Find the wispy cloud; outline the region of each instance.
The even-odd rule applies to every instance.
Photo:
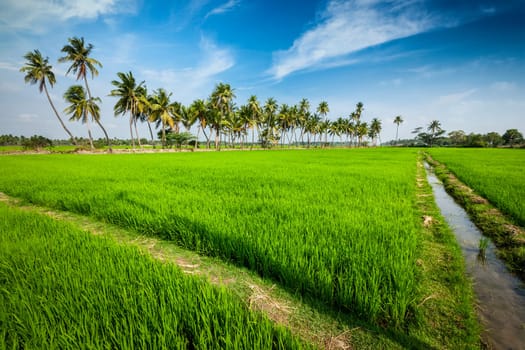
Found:
[[[513,90],[516,88],[516,84],[512,82],[504,81],[498,81],[496,82],[495,82],[490,85],[491,89],[498,91],[505,92]]]
[[[168,89],[173,91],[177,100],[184,100],[181,102],[187,102],[203,96],[196,96],[202,91],[204,87],[208,87],[215,82],[215,77],[233,67],[235,61],[233,56],[229,49],[219,47],[209,39],[202,37],[200,42],[201,60],[194,66],[181,69],[168,69],[162,70],[148,69],[144,69],[141,74],[146,78],[147,86],[155,87],[151,83],[156,84],[160,84]]]
[[[478,89],[468,89],[470,90],[463,91],[456,93],[445,95],[439,96],[437,103],[440,105],[452,105],[457,104],[463,102],[469,97],[476,93]]]
[[[425,31],[433,26],[433,20],[424,12],[414,5],[414,1],[408,0],[382,2],[377,0],[330,0],[317,25],[300,36],[288,50],[275,52],[273,65],[268,72],[274,79],[280,79],[294,72],[323,66],[332,61],[331,66],[336,66],[338,61],[344,66],[347,54],[372,46]]]
[[[94,0],[90,1],[80,0],[3,0],[0,6],[0,29],[21,30],[29,30],[33,32],[45,32],[49,24],[60,22],[64,22],[74,18],[81,19],[94,19],[102,15],[125,13],[134,13],[137,9],[136,1],[116,0]]]
[[[206,14],[205,18],[207,18],[211,16],[221,14],[232,10],[239,5],[241,1],[239,0],[228,0],[227,2],[213,9]]]
[[[11,62],[1,62],[0,60],[0,69],[3,69],[13,71],[18,71],[21,67],[22,66],[18,66]]]
[[[33,122],[39,118],[40,117],[36,114],[30,113],[22,113],[17,116],[17,119],[21,122],[29,123]]]

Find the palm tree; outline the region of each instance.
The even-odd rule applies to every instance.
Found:
[[[328,103],[325,101],[321,101],[323,102],[320,102],[317,108],[317,112],[321,117],[325,117],[329,111]]]
[[[273,144],[277,143],[278,138],[277,121],[276,114],[278,106],[277,101],[273,98],[269,97],[265,103],[264,108],[264,119],[265,129],[263,133],[264,137],[263,143],[266,144],[270,143]]]
[[[47,87],[46,80],[52,87],[56,82],[55,76],[52,70],[52,66],[48,62],[48,56],[44,59],[40,51],[35,49],[33,52],[28,52],[24,57],[27,61],[25,66],[23,66],[19,71],[26,74],[24,78],[25,82],[33,85],[38,83],[40,93],[44,90],[52,108],[62,127],[70,137],[72,143],[76,146],[77,144],[75,139],[64,123],[57,111],[50,97]]]
[[[261,109],[260,104],[255,95],[249,97],[247,106],[250,116],[248,123],[248,128],[252,129],[252,142],[250,148],[251,150],[253,146],[255,141],[255,131],[256,127],[259,134],[259,122],[261,118]]]
[[[110,96],[119,97],[119,98],[114,107],[114,112],[115,116],[129,113],[129,125],[133,150],[135,147],[135,143],[133,133],[132,125],[135,125],[135,132],[140,148],[141,146],[137,128],[136,121],[140,118],[139,107],[141,96],[145,96],[146,91],[143,85],[144,81],[137,85],[134,77],[131,71],[127,73],[118,72],[117,74],[121,81],[114,80],[110,83],[117,88],[110,91]]]
[[[94,149],[93,140],[90,127],[89,114],[94,121],[100,118],[100,109],[96,102],[100,102],[100,98],[92,98],[86,99],[86,95],[83,87],[79,85],[72,85],[64,94],[64,98],[70,105],[65,110],[66,113],[71,115],[70,120],[81,120],[81,122],[87,126],[90,145],[92,152]]]
[[[155,147],[154,137],[151,126],[151,123],[149,119],[151,113],[150,102],[148,98],[148,94],[146,86],[141,88],[139,93],[137,102],[136,103],[136,107],[138,115],[138,119],[142,122],[146,122],[147,124],[151,139],[151,143],[154,149]],[[137,135],[138,138],[138,132]]]
[[[356,105],[356,109],[355,114],[356,122],[359,122],[361,117],[362,112],[364,108],[363,109],[363,104],[362,102],[358,102]]]
[[[431,148],[434,140],[435,140],[441,135],[445,132],[441,127],[441,123],[437,120],[433,120],[426,129],[431,132],[429,139],[430,146]]]
[[[356,132],[358,139],[358,147],[362,146],[363,142],[363,138],[368,135],[369,131],[368,124],[365,122],[361,122],[357,125],[356,126]]]
[[[73,37],[68,39],[69,45],[64,46],[61,51],[67,55],[58,59],[59,62],[71,62],[71,65],[67,71],[66,75],[72,72],[77,74],[76,80],[82,79],[84,80],[89,99],[92,100],[92,95],[87,82],[87,73],[90,72],[93,79],[98,73],[96,66],[102,67],[101,63],[95,59],[90,57],[89,56],[93,48],[93,44],[87,44],[87,48],[85,45],[84,38]],[[108,145],[109,151],[112,152],[111,143],[108,135],[105,129],[102,125],[99,117],[96,121],[99,126],[102,130],[106,138]]]
[[[303,136],[305,132],[306,125],[310,115],[310,104],[308,100],[309,99],[303,98],[299,103],[298,112],[297,123],[301,130],[300,131],[300,142],[303,143]]]
[[[397,145],[398,137],[398,129],[400,124],[404,121],[400,115],[399,115],[394,118],[394,124],[398,125],[397,126],[396,129],[396,143]]]
[[[380,134],[382,127],[381,122],[378,118],[373,118],[370,125],[369,131],[369,135],[372,140],[373,145],[375,146],[377,145],[376,141],[378,141],[375,139],[379,137],[380,144],[381,143]]]
[[[162,137],[162,145],[164,149],[166,146],[166,126],[168,125],[174,130],[176,126],[174,116],[176,113],[176,103],[170,103],[171,92],[169,95],[164,89],[160,88],[154,92],[154,93],[151,97],[150,104],[150,108],[151,112],[149,120],[156,122],[162,125],[161,129]]]
[[[216,85],[216,86],[210,97],[211,106],[215,111],[215,120],[212,125],[216,132],[215,141],[215,145],[217,150],[219,150],[219,137],[223,119],[230,115],[233,110],[233,98],[235,98],[235,93],[234,95],[233,90],[229,84],[220,83]]]
[[[191,128],[195,123],[197,120],[196,115],[191,112],[190,107],[186,106],[182,104],[179,104],[179,109],[178,109],[181,123],[184,127],[186,132],[189,133]]]
[[[196,139],[197,141],[194,146],[195,149],[197,146],[199,134],[200,130],[202,129],[208,145],[209,145],[209,138],[206,133],[206,129],[208,121],[207,117],[208,113],[208,108],[204,100],[200,99],[194,101],[190,107],[190,111],[194,116],[195,119],[198,120],[199,126],[198,126]]]

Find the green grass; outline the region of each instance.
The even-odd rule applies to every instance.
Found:
[[[487,199],[499,209],[514,219],[517,225],[525,227],[525,181],[525,150],[515,149],[450,149],[436,148],[428,150],[432,157],[443,163],[463,182]]]
[[[3,153],[15,152],[19,152],[23,150],[23,147],[21,146],[0,146],[0,154]]]
[[[144,234],[173,242],[188,249],[243,266],[265,278],[264,288],[296,299],[284,303],[295,308],[287,324],[304,339],[339,340],[356,348],[477,348],[479,332],[473,313],[471,288],[463,274],[461,253],[443,220],[436,217],[437,226],[422,227],[422,216],[429,213],[422,205],[431,207],[430,216],[436,212],[428,185],[421,187],[421,169],[416,151],[404,149],[335,150],[177,153],[166,154],[2,156],[0,190],[30,203],[90,216],[91,222],[109,222],[136,232],[139,238]],[[312,337],[302,336],[309,329],[299,326],[306,321],[323,330]],[[41,242],[30,237],[13,245],[13,249],[24,250],[15,246],[33,244],[37,249]],[[120,316],[126,318],[136,310],[124,304]],[[240,294],[233,286],[233,292],[240,300],[246,297],[242,285]],[[2,291],[15,294],[24,292],[8,287]],[[49,226],[41,230],[47,235],[56,228]],[[173,252],[171,248],[161,253],[163,259]],[[40,300],[36,298],[25,303],[29,307]],[[236,276],[237,272],[228,268],[227,276]],[[25,285],[29,288],[38,282],[31,280]],[[54,276],[54,266],[47,270]],[[193,289],[189,288],[183,292],[191,294]],[[220,267],[211,265],[210,272]],[[270,287],[277,281],[278,288]]]
[[[5,175],[0,180],[0,190],[32,202],[84,214],[142,232],[174,241],[183,246],[208,255],[218,256],[249,268],[265,277],[269,277],[299,294],[314,297],[327,304],[379,324],[397,327],[403,325],[415,304],[415,263],[418,240],[414,208],[416,151],[378,150],[318,150],[313,151],[227,152],[145,155],[66,155],[5,157],[1,160]]]
[[[215,287],[198,278],[185,275],[173,265],[160,263],[142,254],[135,248],[118,245],[112,241],[77,230],[71,226],[37,214],[7,207],[0,203],[0,254],[0,349],[21,348],[59,349],[70,348],[112,348],[127,349],[138,348],[259,349],[308,347],[291,336],[289,332],[273,324],[261,314],[251,312],[235,297],[221,288]]]

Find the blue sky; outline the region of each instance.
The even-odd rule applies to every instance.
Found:
[[[525,134],[525,0],[392,0],[388,1],[368,0],[277,1],[253,0],[90,0],[3,0],[0,4],[0,100],[3,108],[0,114],[0,134],[30,135],[39,134],[52,138],[66,138],[43,94],[39,94],[36,86],[26,85],[19,70],[24,63],[23,54],[36,48],[49,58],[58,79],[51,96],[61,112],[65,107],[61,94],[75,82],[74,76],[64,76],[69,65],[56,63],[69,37],[78,36],[95,45],[92,56],[103,63],[99,76],[90,81],[93,94],[102,98],[102,121],[111,137],[129,138],[127,116],[115,118],[113,112],[114,98],[108,96],[117,72],[132,71],[137,80],[144,80],[150,92],[161,86],[173,94],[172,99],[187,104],[198,98],[206,98],[218,82],[228,82],[235,90],[237,105],[244,104],[250,95],[256,94],[261,102],[272,96],[280,103],[294,104],[307,97],[313,108],[323,100],[329,102],[329,119],[349,116],[358,101],[364,102],[363,120],[378,118],[383,122],[382,141],[395,138],[394,116],[402,115],[405,122],[399,127],[400,138],[410,138],[413,129],[438,119],[446,131],[459,130],[481,133],[517,128]],[[85,128],[79,123],[67,122],[75,136],[86,136]],[[148,135],[144,126],[139,132],[143,137]],[[102,137],[101,133],[95,129],[95,137]]]

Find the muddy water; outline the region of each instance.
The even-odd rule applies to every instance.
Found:
[[[427,179],[432,187],[437,204],[444,218],[455,233],[464,255],[466,263],[466,268],[474,283],[474,290],[477,297],[480,317],[486,329],[484,337],[493,349],[502,349],[525,350],[525,285],[508,271],[502,262],[496,257],[494,245],[489,243],[484,261],[479,258],[479,244],[482,234],[470,220],[467,213],[446,192],[441,182],[429,170],[427,165]]]

